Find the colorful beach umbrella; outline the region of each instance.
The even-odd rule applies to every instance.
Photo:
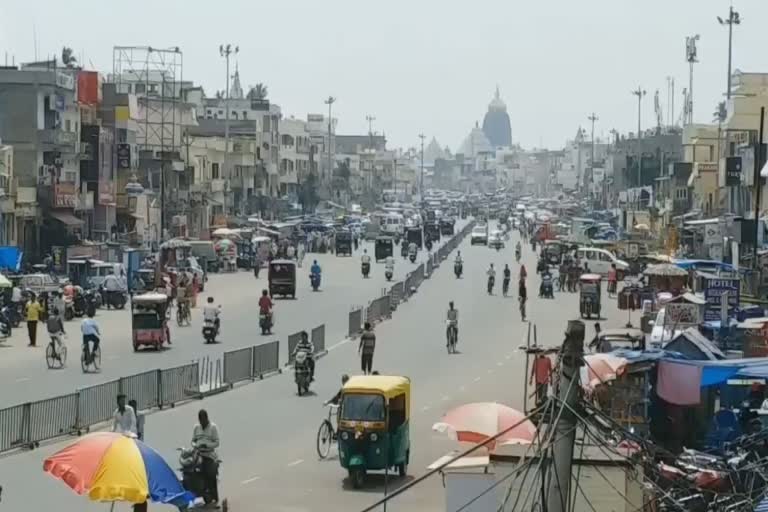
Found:
[[[499,403],[481,402],[467,404],[454,408],[444,415],[441,421],[433,425],[433,430],[444,433],[461,442],[480,443],[511,427],[525,418],[524,414],[517,410]],[[514,428],[486,446],[490,450],[499,445],[516,444],[531,444],[536,436],[536,427],[531,421],[525,420]]]
[[[122,501],[133,503],[142,503],[148,501],[174,505],[182,507],[191,503],[196,497],[184,489],[173,471],[158,453],[137,439],[122,434],[101,432],[87,435],[76,442],[46,459],[43,466],[44,471],[61,480],[77,494],[86,495],[93,501],[111,502]]]

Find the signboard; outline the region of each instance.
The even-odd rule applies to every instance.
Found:
[[[710,259],[716,261],[723,261],[723,248],[722,244],[718,245],[711,245],[708,247],[708,251]]]
[[[110,181],[103,179],[99,179],[99,184],[98,205],[104,205],[111,206],[115,205],[116,197],[115,199],[114,183]]]
[[[732,156],[726,158],[726,186],[738,186],[741,184],[742,170],[742,160],[740,156]]]
[[[665,305],[665,324],[668,326],[674,326],[688,324],[697,324],[700,322],[699,315],[699,306],[695,304],[683,303],[669,303]]]
[[[704,242],[705,246],[718,245],[722,245],[723,239],[721,232],[721,227],[719,223],[712,223],[704,226]]]
[[[710,279],[704,278],[704,295],[707,303],[704,316],[704,321],[720,321],[721,317],[721,303],[723,294],[728,292],[728,307],[730,311],[738,306],[740,298],[740,278],[729,278],[719,277]]]
[[[58,208],[74,208],[78,204],[75,184],[70,182],[62,182],[54,185],[54,206]]]
[[[116,150],[117,156],[117,165],[118,169],[131,169],[131,151],[130,144],[124,143],[119,143]]]

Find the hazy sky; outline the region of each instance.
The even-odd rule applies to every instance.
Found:
[[[655,124],[653,93],[659,88],[662,107],[667,108],[667,75],[676,77],[675,118],[679,117],[683,87],[689,82],[684,47],[685,35],[701,33],[694,83],[694,120],[707,123],[726,87],[727,29],[717,25],[716,16],[727,17],[728,0],[554,0],[522,2],[518,0],[388,0],[382,3],[363,0],[220,0],[213,2],[166,0],[120,2],[88,0],[0,0],[0,59],[15,57],[16,62],[34,59],[35,31],[39,58],[60,52],[62,45],[71,46],[86,65],[106,73],[112,70],[112,45],[179,46],[184,53],[184,78],[202,84],[209,93],[224,88],[225,66],[218,52],[219,44],[229,42],[240,46],[238,60],[244,86],[261,81],[268,85],[270,99],[281,105],[285,116],[305,117],[307,112],[325,112],[324,100],[330,93],[338,98],[333,114],[340,119],[339,133],[366,133],[366,114],[376,116],[374,130],[386,132],[391,146],[416,145],[420,131],[455,149],[476,121],[481,121],[497,83],[508,106],[514,140],[528,146],[562,147],[593,110],[600,117],[595,132],[606,134],[612,128],[627,132],[636,128],[636,98],[629,92],[640,85],[648,91],[643,108],[643,125]],[[734,4],[744,20],[734,34],[734,68],[750,71],[768,71],[768,0],[738,0]]]

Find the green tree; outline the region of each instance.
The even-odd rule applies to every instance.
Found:
[[[726,121],[727,115],[727,109],[725,101],[720,101],[717,105],[715,110],[713,114],[713,120],[721,124]]]
[[[77,60],[74,55],[72,48],[64,46],[62,50],[61,59],[62,57],[62,62],[66,67],[71,68],[77,64]]]
[[[252,100],[266,100],[268,96],[268,87],[262,83],[257,83],[256,85],[251,87],[247,95],[247,99]]]
[[[299,195],[299,203],[301,204],[303,213],[313,212],[318,202],[317,187],[318,186],[317,179],[314,173],[310,172],[305,180],[299,184],[300,188]]]

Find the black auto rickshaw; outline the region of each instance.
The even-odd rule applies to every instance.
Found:
[[[423,240],[422,229],[419,227],[408,227],[406,232],[406,236],[407,246],[414,242],[420,251],[423,247]]]
[[[345,255],[352,256],[353,239],[351,231],[344,229],[336,232],[335,237],[335,250],[336,256]]]
[[[433,222],[427,222],[424,229],[426,238],[434,242],[439,242],[440,238],[440,227],[437,221]]]
[[[439,224],[440,230],[441,235],[446,236],[453,236],[455,229],[455,221],[451,219],[442,219]]]
[[[392,238],[388,236],[380,236],[376,238],[375,247],[375,260],[378,262],[384,260],[388,257],[393,256],[393,249],[394,243]]]
[[[545,240],[541,253],[547,264],[550,265],[559,266],[562,262],[564,253],[567,252],[567,246],[558,240]]]
[[[580,277],[580,313],[582,318],[591,318],[594,314],[599,320],[600,316],[601,288],[601,276],[597,274],[585,274]]]
[[[254,250],[252,241],[251,241],[250,237],[246,240],[237,240],[237,258],[236,263],[238,268],[249,270],[252,268],[254,257]]]
[[[406,377],[372,375],[351,377],[344,385],[341,391],[340,407],[338,413],[338,438],[339,458],[341,466],[348,471],[349,479],[354,488],[362,488],[367,471],[395,468],[400,477],[406,477],[410,454],[409,420],[410,416],[410,380]]]
[[[269,263],[268,279],[269,287],[269,292],[272,297],[279,295],[285,297],[290,296],[295,299],[296,293],[296,263],[290,260],[276,259]]]

